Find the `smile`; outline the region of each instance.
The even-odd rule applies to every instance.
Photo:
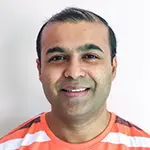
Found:
[[[90,88],[81,88],[77,89],[62,89],[62,91],[67,92],[75,92],[73,93],[78,92],[82,92],[88,90]]]
[[[90,89],[91,88],[80,88],[74,89],[76,88],[70,89],[71,88],[67,89],[63,89],[61,90],[64,96],[71,97],[69,98],[73,97],[71,98],[76,97],[81,97],[87,95]]]

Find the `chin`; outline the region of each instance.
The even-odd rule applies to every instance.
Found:
[[[83,120],[87,117],[85,116],[89,116],[90,112],[89,109],[85,108],[87,109],[84,108],[84,109],[79,108],[81,109],[69,109],[67,110],[66,108],[66,111],[60,112],[61,117],[63,114],[63,118],[65,118],[71,120]]]

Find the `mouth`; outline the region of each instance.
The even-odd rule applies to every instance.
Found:
[[[90,89],[91,88],[80,88],[76,89],[62,89],[63,92],[73,92],[73,93],[86,91]]]
[[[91,88],[66,88],[61,90],[64,95],[70,97],[74,97],[85,96],[88,92],[90,89]]]

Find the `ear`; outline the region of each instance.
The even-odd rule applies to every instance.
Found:
[[[114,80],[115,76],[116,78],[117,66],[117,58],[116,55],[113,59],[112,66],[112,80]]]
[[[41,82],[41,63],[39,59],[36,59],[36,62],[39,75],[39,79]]]

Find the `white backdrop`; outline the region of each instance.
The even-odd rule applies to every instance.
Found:
[[[54,14],[67,6],[75,6],[91,10],[103,17],[107,20],[116,33],[118,41],[118,67],[117,76],[113,84],[111,93],[108,100],[108,108],[122,117],[136,124],[145,130],[150,133],[150,94],[149,90],[150,80],[150,45],[149,47],[150,39],[150,19],[149,15],[150,13],[148,0],[72,0],[14,0],[12,1],[8,0],[0,0],[0,137],[10,130],[31,117],[41,112],[50,110],[50,106],[43,93],[42,86],[38,79],[38,74],[35,61],[37,56],[36,55],[35,42],[37,34],[43,22]]]

